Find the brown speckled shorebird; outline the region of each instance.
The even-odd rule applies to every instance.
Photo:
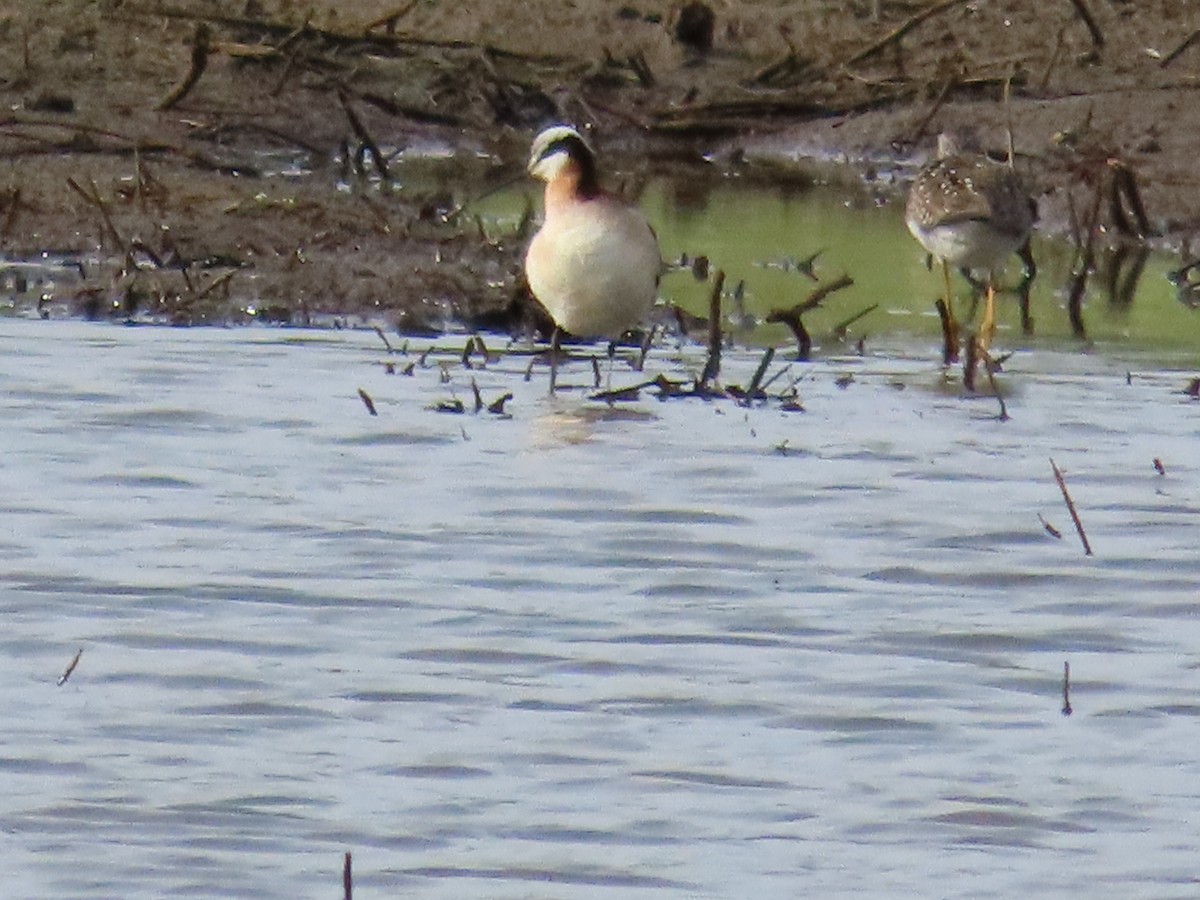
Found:
[[[948,316],[954,333],[949,267],[985,270],[987,282],[985,314],[980,330],[980,346],[986,351],[995,329],[995,270],[1028,239],[1034,220],[1032,204],[1012,167],[994,162],[971,147],[970,135],[940,134],[936,159],[919,171],[908,196],[904,218],[910,231],[930,254],[942,262]]]

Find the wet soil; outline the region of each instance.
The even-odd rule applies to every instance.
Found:
[[[47,290],[10,290],[15,306],[38,305],[44,313],[131,317],[181,323],[361,317],[416,331],[447,325],[508,329],[530,320],[518,263],[526,234],[490,235],[460,209],[460,204],[521,171],[529,138],[550,119],[589,126],[609,168],[629,177],[665,165],[698,179],[737,169],[746,177],[803,179],[812,159],[840,162],[838,177],[893,179],[899,197],[907,162],[923,159],[939,129],[964,122],[977,126],[989,148],[1002,152],[1010,123],[1019,165],[1039,201],[1043,228],[1080,236],[1092,219],[1109,239],[1165,243],[1186,256],[1200,225],[1200,178],[1192,149],[1200,129],[1200,20],[1190,0],[976,0],[852,2],[713,0],[709,3],[630,2],[441,4],[427,0],[341,3],[280,0],[138,3],[121,0],[47,0],[0,13],[0,248],[9,261],[51,253],[73,260],[80,277]],[[410,178],[399,160],[432,152],[446,157],[435,180]]]

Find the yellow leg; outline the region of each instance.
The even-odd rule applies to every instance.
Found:
[[[986,352],[989,348],[995,331],[995,311],[994,304],[995,290],[992,276],[989,274],[986,292],[985,309],[980,331],[980,345],[982,350]]]

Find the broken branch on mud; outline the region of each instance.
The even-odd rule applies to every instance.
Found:
[[[1103,47],[1105,43],[1105,38],[1090,10],[1087,6],[1085,0],[1069,0],[1079,16],[1084,23],[1090,35],[1094,47],[1099,48]]]
[[[364,35],[380,27],[384,28],[386,33],[390,35],[394,34],[398,21],[406,16],[417,7],[421,0],[407,0],[407,2],[362,26],[362,31]]]
[[[368,46],[375,49],[394,50],[410,46],[454,51],[475,52],[482,51],[492,56],[534,62],[558,64],[566,61],[560,56],[541,53],[529,53],[507,50],[485,42],[431,39],[390,33],[380,34],[365,34],[361,32],[349,34],[323,29],[307,24],[304,29],[305,33],[335,48]],[[285,39],[296,30],[293,24],[252,17],[202,13],[160,5],[148,6],[135,5],[123,7],[125,14],[118,14],[119,18],[141,22],[148,16],[195,22],[203,22],[228,28],[257,30],[269,35]]]
[[[853,65],[874,55],[905,36],[908,32],[928,19],[962,4],[967,0],[942,0],[910,17],[886,35],[852,57],[847,61],[846,65]]]
[[[168,142],[140,138],[83,123],[24,116],[14,114],[0,118],[0,133],[38,145],[38,149],[0,151],[0,158],[11,158],[28,154],[60,155],[73,154],[93,154],[126,157],[165,155],[177,156],[198,167],[223,174],[247,177],[261,177],[261,171],[253,165],[219,160],[199,151]],[[37,134],[42,129],[69,133],[67,137],[59,139]]]
[[[1200,29],[1196,29],[1189,33],[1181,43],[1173,50],[1163,57],[1159,64],[1161,68],[1165,68],[1172,64],[1175,60],[1200,39]]]
[[[210,29],[204,22],[196,24],[192,40],[189,68],[179,83],[155,105],[157,110],[162,111],[172,108],[188,94],[198,82],[206,67],[210,51],[211,37]]]

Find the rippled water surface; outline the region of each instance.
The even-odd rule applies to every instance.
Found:
[[[792,368],[805,412],[650,396],[612,409],[573,389],[549,400],[542,367],[526,382],[524,355],[465,370],[452,338],[427,357],[387,355],[372,332],[178,330],[0,320],[1,615],[0,862],[7,897],[340,897],[342,853],[353,851],[356,897],[1195,897],[1200,841],[1199,676],[1200,404],[1184,395],[1187,359],[1027,350],[1010,359],[1000,382],[1012,419],[1000,422],[994,398],[965,396],[935,365],[936,346],[899,344]],[[1050,457],[1063,469],[1096,555],[1084,556],[1051,473]],[[650,354],[650,373],[696,371],[703,359],[665,347]],[[724,381],[746,384],[759,354],[728,354]],[[511,391],[503,416],[473,410],[472,377],[486,404]],[[1072,716],[1062,715],[1063,662],[1070,661]],[[591,365],[572,362],[561,380],[590,383]],[[456,396],[467,404],[461,416],[430,408]],[[55,683],[80,647],[80,663],[63,686]],[[372,396],[379,416],[368,415],[357,389]],[[618,362],[614,382],[635,378]]]

